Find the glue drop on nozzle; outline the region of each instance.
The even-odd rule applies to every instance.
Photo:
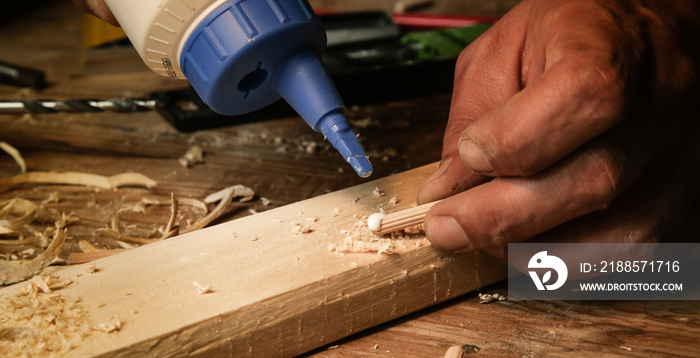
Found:
[[[321,57],[326,45],[325,31],[307,0],[107,0],[107,4],[146,64],[157,73],[174,78],[187,79],[205,103],[218,113],[229,115],[244,114],[266,106],[283,97],[313,129],[322,133],[361,177],[369,177],[373,168],[344,116],[345,107],[322,63]]]

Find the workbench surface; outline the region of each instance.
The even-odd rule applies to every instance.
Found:
[[[73,186],[27,185],[0,193],[0,201],[20,197],[39,204],[38,219],[48,224],[56,219],[57,212],[73,213],[79,220],[69,226],[69,238],[60,257],[80,251],[79,241],[86,241],[99,249],[116,249],[120,244],[99,230],[108,227],[115,212],[147,198],[168,204],[171,197],[201,199],[218,190],[240,183],[251,188],[258,194],[254,201],[232,203],[218,222],[234,219],[306,199],[363,182],[323,138],[297,117],[266,120],[189,133],[176,132],[156,111],[133,113],[96,113],[0,114],[0,139],[19,149],[27,164],[28,171],[71,171],[110,175],[126,172],[139,172],[158,182],[153,189],[123,188],[116,191]],[[697,356],[700,346],[700,301],[604,301],[600,302],[560,301],[500,301],[481,305],[477,293],[472,293],[310,352],[309,356],[441,357],[451,345],[463,345],[465,352],[483,356],[506,356],[529,357],[559,355],[588,356]],[[144,69],[119,72],[84,64],[81,46],[82,15],[68,0],[43,2],[41,8],[0,26],[0,60],[44,70],[50,86],[37,92],[0,85],[0,100],[144,97],[155,91],[184,88],[187,83],[162,77]],[[446,94],[375,105],[350,108],[347,115],[375,166],[374,179],[440,160],[442,133],[449,110],[450,94]],[[145,213],[124,212],[121,219],[126,231],[135,236],[150,236],[169,219],[169,206],[150,206]],[[391,1],[311,1],[313,6],[360,9],[369,6],[391,8]],[[205,152],[203,163],[186,168],[178,160],[192,145],[199,145]],[[478,2],[436,1],[437,6],[428,11],[466,11]],[[10,177],[19,171],[10,156],[0,156],[0,177]],[[182,210],[181,220],[195,220],[202,214],[191,208]],[[505,283],[485,288],[481,292],[507,294]],[[496,15],[505,9],[501,6],[480,7],[481,14]]]

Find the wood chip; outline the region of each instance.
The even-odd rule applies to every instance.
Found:
[[[386,193],[378,188],[379,187],[375,187],[372,193],[373,195],[378,196],[382,196],[386,195]]]
[[[192,283],[196,290],[199,294],[204,294],[213,292],[211,286],[205,286],[201,284],[196,281],[193,281]]]
[[[312,231],[310,225],[305,225],[300,223],[296,221],[291,222],[292,226],[291,233],[297,235],[304,235],[309,233]]]
[[[480,294],[478,296],[480,300],[479,304],[485,304],[490,303],[496,301],[502,301],[506,300],[506,297],[497,293],[491,294],[478,293]]]
[[[119,315],[113,315],[108,323],[104,323],[96,325],[95,325],[91,328],[96,331],[100,331],[108,333],[112,333],[118,331],[122,328],[122,323],[118,316]]]
[[[197,145],[192,145],[186,152],[183,156],[178,159],[179,163],[185,168],[189,168],[197,164],[204,162],[204,153],[201,147]]]

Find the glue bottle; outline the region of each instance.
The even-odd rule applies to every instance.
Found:
[[[368,177],[372,172],[372,166],[344,116],[345,108],[320,58],[326,46],[325,31],[307,0],[104,0],[146,64],[155,72],[176,79],[187,79],[205,103],[218,113],[228,115],[244,114],[266,106],[283,97],[313,129],[322,133],[361,177]]]

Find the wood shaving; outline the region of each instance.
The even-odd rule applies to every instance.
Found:
[[[389,204],[396,205],[399,201],[398,197],[397,196],[393,196],[389,201]]]
[[[56,227],[53,239],[51,243],[39,256],[32,260],[28,261],[11,262],[5,261],[0,261],[0,285],[7,285],[23,281],[32,277],[40,272],[56,258],[61,251],[65,242],[66,236],[65,221],[62,219],[56,223]]]
[[[0,192],[5,191],[13,187],[24,184],[50,184],[91,186],[103,189],[114,189],[125,186],[139,186],[149,188],[154,187],[157,183],[153,180],[139,173],[124,173],[111,176],[104,176],[95,174],[76,172],[65,172],[61,173],[53,172],[31,172],[21,174],[8,178],[0,178]]]
[[[118,331],[122,328],[122,323],[118,316],[119,315],[113,315],[108,323],[104,323],[92,326],[92,329],[96,331],[100,331],[108,333],[112,333]]]
[[[304,225],[296,221],[293,221],[289,223],[293,226],[291,230],[291,233],[297,235],[304,235],[309,233],[312,231],[310,225]]]
[[[414,233],[400,232],[391,233],[389,237],[381,237],[374,235],[367,225],[367,216],[359,218],[351,229],[345,229],[338,231],[345,237],[339,242],[329,244],[328,250],[340,253],[377,253],[378,255],[385,254],[398,254],[406,252],[415,248],[430,245],[422,230],[418,231]]]
[[[136,245],[130,244],[126,242],[119,240],[115,240],[115,241],[120,248],[127,249],[131,249],[137,247]]]
[[[4,202],[0,202],[0,226],[11,230],[19,228],[33,221],[35,218],[37,208],[35,204],[25,199],[16,198]],[[13,217],[9,219],[3,217]]]
[[[179,202],[175,197],[173,193],[171,193],[171,214],[167,224],[164,230],[163,229],[164,239],[168,235],[177,235],[177,231],[178,229],[175,223],[176,218],[178,210]]]
[[[129,210],[130,209],[124,208],[117,211],[113,217],[112,224],[110,229],[101,229],[99,230],[119,240],[123,240],[143,244],[148,244],[176,236],[178,235],[180,230],[178,225],[175,224],[179,206],[179,200],[175,198],[174,194],[171,193],[171,211],[170,216],[165,228],[159,230],[162,235],[158,238],[143,238],[131,236],[121,232],[120,223],[120,217],[122,212]]]
[[[231,198],[236,197],[241,197],[240,202],[245,202],[253,200],[256,194],[252,189],[246,186],[238,184],[239,185],[234,185],[221,190],[215,193],[211,194],[204,199],[204,203],[213,203],[222,201],[225,197],[231,196]]]
[[[378,196],[382,196],[386,195],[386,193],[378,188],[379,187],[375,187],[372,193],[373,195]]]
[[[201,147],[197,145],[192,145],[186,152],[183,156],[178,159],[179,163],[185,168],[189,168],[193,166],[204,162],[204,153]]]
[[[126,234],[121,231],[120,218],[122,213],[129,210],[145,210],[145,206],[150,205],[161,205],[162,203],[158,201],[144,199],[138,204],[131,208],[122,208],[115,213],[112,219],[111,227],[98,230],[120,241],[126,241],[141,244],[148,244],[175,236],[204,228],[221,215],[232,200],[236,197],[241,197],[240,201],[248,201],[253,199],[255,195],[254,191],[248,187],[241,185],[234,185],[206,197],[203,203],[197,200],[187,199],[179,200],[171,193],[171,213],[168,222],[164,228],[160,230],[161,236],[157,238],[144,238],[131,236]],[[184,229],[180,229],[176,222],[177,215],[180,202],[185,202],[196,207],[203,207],[206,213],[206,203],[213,203],[218,201],[219,203],[216,208],[207,214],[198,221]]]
[[[36,276],[23,287],[17,294],[0,296],[0,309],[3,313],[0,317],[0,351],[4,357],[36,357],[69,356],[67,353],[91,335],[91,323],[80,301],[64,295],[55,291],[68,284],[66,280],[61,280],[55,273],[47,276]]]
[[[177,228],[165,233],[159,238],[143,238],[131,236],[121,232],[120,218],[122,213],[130,209],[122,208],[115,213],[112,219],[111,228],[98,229],[98,231],[106,234],[116,239],[139,243],[142,244],[148,244],[162,240],[177,235]]]
[[[236,185],[229,187],[208,196],[203,200],[207,203],[219,202],[218,206],[213,211],[196,223],[181,232],[185,233],[201,229],[206,226],[220,216],[223,212],[228,204],[236,197],[241,197],[240,201],[243,202],[252,200],[255,196],[255,192],[251,188],[241,185]]]
[[[26,164],[23,158],[18,150],[9,144],[3,141],[0,141],[0,148],[8,154],[13,158],[20,168],[21,173],[26,173]]]
[[[307,234],[311,232],[311,229],[309,225],[300,225],[292,228],[291,232],[294,234],[298,235],[302,235]]]
[[[480,300],[479,304],[485,304],[490,303],[494,301],[502,301],[506,300],[506,297],[497,293],[491,294],[478,293],[480,294],[478,296]]]
[[[101,251],[101,250],[91,243],[85,240],[81,240],[78,244],[79,248],[84,252],[92,252]]]
[[[193,281],[192,283],[199,295],[200,294],[204,294],[213,292],[211,286],[205,286],[201,284],[196,281]]]
[[[49,194],[49,197],[48,197],[41,202],[43,204],[59,203],[60,199],[59,200],[59,195],[57,191],[54,191]]]

